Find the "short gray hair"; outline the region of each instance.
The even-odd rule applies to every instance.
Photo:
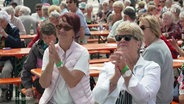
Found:
[[[15,13],[15,9],[11,6],[6,6],[8,7],[4,7],[3,10],[7,12],[9,14],[14,15]]]
[[[21,11],[22,15],[30,15],[31,11],[29,7],[25,6],[22,6],[19,11],[20,13]]]
[[[170,12],[174,12],[180,14],[181,10],[182,10],[181,6],[177,4],[174,4],[172,5],[170,10],[172,11]]]
[[[10,22],[10,17],[6,11],[2,10],[0,12],[0,20],[6,20],[9,24]]]
[[[59,18],[60,17],[60,13],[59,13],[55,10],[53,11],[49,14],[49,17]]]

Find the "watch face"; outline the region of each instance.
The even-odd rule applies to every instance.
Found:
[[[132,76],[130,75],[132,74],[131,70],[127,70],[124,75],[126,77]]]

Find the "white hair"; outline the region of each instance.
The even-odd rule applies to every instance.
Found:
[[[60,13],[59,13],[55,10],[53,11],[49,14],[49,17],[59,18],[60,17]]]
[[[3,10],[7,12],[8,14],[13,15],[15,14],[15,9],[11,6],[6,6],[8,7],[4,7]]]
[[[20,13],[21,11],[22,15],[30,15],[31,11],[29,7],[25,6],[22,6],[19,11]]]
[[[2,10],[0,12],[0,20],[6,20],[9,24],[10,22],[10,15],[8,15],[8,13],[6,11]]]

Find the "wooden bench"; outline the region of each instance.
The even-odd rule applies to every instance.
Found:
[[[17,78],[0,78],[0,84],[12,84],[16,85],[15,88],[15,103],[18,104],[19,104],[19,92],[20,94],[19,89],[21,82],[21,78],[19,77],[15,77]],[[13,91],[10,89],[12,88],[9,89],[6,91],[7,95],[6,97],[8,97],[5,99],[10,100],[11,100]]]
[[[86,42],[91,43],[98,43],[98,39],[88,39],[88,41]]]
[[[20,85],[21,83],[21,78],[19,77],[15,77],[17,78],[0,78],[0,84],[11,84]]]
[[[91,64],[95,64],[107,62],[110,60],[106,58],[104,59],[93,59],[88,62]]]
[[[172,101],[172,103],[170,104],[180,104],[178,102]]]

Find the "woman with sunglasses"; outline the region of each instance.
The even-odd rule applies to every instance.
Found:
[[[110,57],[110,62],[105,63],[103,68],[100,73],[97,83],[94,89],[93,90],[94,101],[100,104],[156,104],[156,95],[160,86],[160,69],[159,65],[152,61],[148,61],[143,58],[140,54],[140,50],[142,45],[143,39],[143,33],[139,26],[135,23],[126,21],[128,22],[122,22],[118,27],[116,30],[117,31],[115,37],[117,44],[117,49]]]
[[[76,37],[79,32],[80,28],[80,18],[74,13],[64,13],[60,18],[59,23],[56,27],[57,31],[57,35],[59,42],[55,46],[53,42],[51,42],[48,48],[44,52],[42,68],[43,72],[41,76],[39,81],[41,85],[45,90],[40,100],[39,104],[93,104],[92,96],[90,87],[89,74],[89,69],[88,71],[89,63],[89,54],[86,48],[83,47],[79,44],[75,42]]]
[[[149,16],[142,17],[140,20],[140,27],[144,27],[142,26],[146,27],[143,29],[145,41],[146,48],[142,55],[146,60],[153,61],[159,64],[161,68],[161,85],[157,95],[157,99],[156,103],[159,104],[169,104],[172,102],[173,96],[173,86],[174,82],[173,65],[173,61],[171,53],[168,47],[164,41],[160,39],[161,32],[160,29],[160,25],[156,17],[147,15]]]

